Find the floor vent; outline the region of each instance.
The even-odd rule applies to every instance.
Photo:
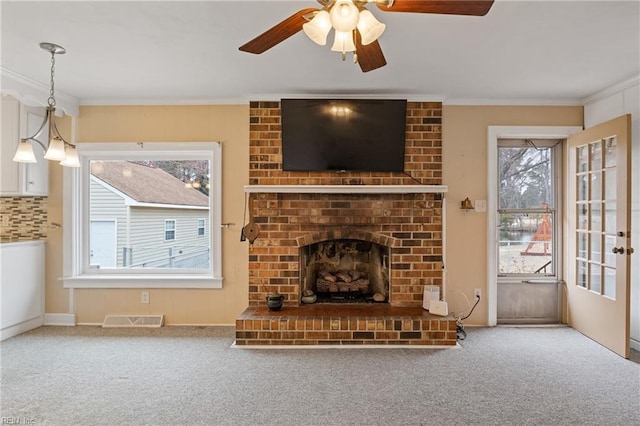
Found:
[[[134,327],[158,328],[163,326],[164,322],[164,315],[160,314],[161,315],[106,315],[102,327],[105,328]]]

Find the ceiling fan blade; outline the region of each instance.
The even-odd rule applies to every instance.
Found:
[[[483,16],[487,14],[495,0],[395,0],[390,8],[382,3],[375,3],[381,11],[394,12],[430,13],[437,14],[470,15],[475,16]]]
[[[302,25],[308,21],[303,16],[318,10],[314,8],[307,8],[299,11],[282,21],[245,44],[239,47],[239,50],[250,53],[260,54],[271,48],[302,30]]]
[[[365,72],[371,71],[386,65],[387,63],[380,46],[377,40],[367,45],[363,45],[361,42],[361,37],[360,33],[357,29],[355,38],[356,44],[356,51],[358,59],[358,63],[360,66],[362,71]]]

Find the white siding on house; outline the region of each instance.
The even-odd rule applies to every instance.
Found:
[[[170,254],[175,257],[173,267],[193,267],[193,265],[180,263],[181,259],[186,260],[194,253],[199,253],[207,259],[206,263],[199,262],[198,268],[209,268],[209,260],[210,234],[208,219],[205,223],[205,235],[198,236],[198,219],[208,216],[208,210],[137,207],[132,206],[130,214],[131,223],[130,232],[130,242],[129,246],[132,250],[131,261],[134,266],[145,267],[166,267]],[[176,221],[175,240],[165,241],[165,222],[168,218]]]

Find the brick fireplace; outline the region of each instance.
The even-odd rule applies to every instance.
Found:
[[[441,103],[408,102],[406,124],[405,173],[387,173],[283,172],[282,167],[279,102],[250,102],[250,188],[262,188],[248,191],[253,203],[253,218],[261,232],[249,249],[249,307],[237,321],[236,343],[240,345],[261,344],[378,343],[431,344],[455,345],[455,322],[452,318],[433,317],[421,309],[424,285],[442,286],[442,194],[437,192],[397,191],[398,186],[411,187],[442,184]],[[366,294],[381,293],[385,300],[361,304],[357,307],[344,305],[305,304],[301,301],[303,289],[317,289],[316,279],[321,269],[336,273],[341,260],[344,265],[341,272],[367,273],[357,279],[376,283]],[[285,296],[282,311],[266,311],[266,295],[275,291]],[[297,191],[290,189],[291,185],[313,186],[314,191]],[[334,186],[355,188],[353,192],[323,190]],[[364,258],[377,260],[375,268],[361,263]],[[372,248],[374,252],[349,256],[345,254]],[[323,266],[310,261],[310,256],[327,261]],[[336,246],[345,251],[336,255]],[[397,190],[389,192],[384,189],[391,186]],[[290,187],[287,191],[277,190],[283,186]],[[313,263],[312,272],[305,267]],[[356,190],[367,187],[366,193]]]

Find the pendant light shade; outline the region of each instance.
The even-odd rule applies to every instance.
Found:
[[[332,28],[330,14],[324,10],[320,10],[312,20],[302,25],[305,33],[311,40],[320,45],[325,45],[328,34]]]
[[[64,160],[66,155],[65,152],[65,145],[61,138],[57,137],[50,138],[49,146],[44,156],[44,158],[51,160],[56,160],[60,161]]]
[[[80,167],[80,164],[77,150],[74,146],[69,146],[66,150],[66,155],[64,160],[60,161],[61,166],[72,167]]]
[[[367,45],[378,39],[379,36],[385,31],[386,25],[379,22],[370,11],[366,10],[360,11],[360,18],[358,22],[357,27],[359,31],[361,36],[361,40],[363,45]]]
[[[359,17],[359,10],[351,0],[338,0],[330,10],[331,22],[336,31],[346,32],[351,31],[356,27]]]
[[[351,31],[347,32],[336,31],[335,32],[335,37],[333,45],[331,49],[332,51],[343,52],[352,52],[356,50],[353,38],[353,34]]]
[[[12,161],[18,162],[27,163],[36,163],[37,161],[34,154],[32,145],[27,139],[21,140]]]

